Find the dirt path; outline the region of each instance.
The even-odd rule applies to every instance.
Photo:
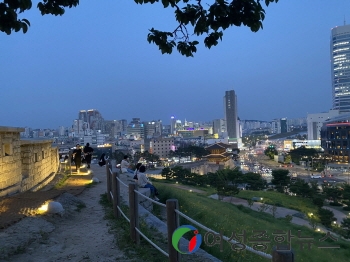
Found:
[[[98,166],[91,166],[94,174],[101,182],[90,188],[85,189],[82,194],[77,197],[67,194],[58,200],[65,207],[66,211],[62,217],[57,215],[29,218],[24,219],[20,222],[2,232],[2,236],[9,237],[8,241],[19,241],[24,234],[22,233],[28,230],[28,223],[34,227],[38,225],[39,233],[33,229],[32,235],[34,239],[30,240],[31,244],[25,248],[18,248],[16,254],[7,259],[1,261],[36,262],[80,261],[91,262],[129,261],[129,259],[125,259],[122,251],[117,248],[113,234],[109,233],[108,221],[104,219],[105,212],[99,203],[100,197],[106,190],[105,173],[105,169]],[[85,203],[86,207],[82,207]],[[1,238],[5,241],[7,239]]]

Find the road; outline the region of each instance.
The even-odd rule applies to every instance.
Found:
[[[244,162],[246,166],[241,166],[242,172],[257,172],[261,173],[264,178],[270,183],[271,178],[271,174],[261,171],[264,169],[272,169],[270,170],[279,169],[286,169],[293,173],[297,174],[297,177],[303,179],[307,182],[316,181],[320,184],[327,183],[331,184],[342,183],[350,183],[350,173],[346,173],[346,174],[335,171],[328,171],[327,176],[320,178],[311,178],[311,175],[315,175],[320,173],[318,173],[306,170],[304,167],[295,165],[292,167],[284,167],[280,164],[270,159],[266,156],[262,154],[258,155],[248,154],[250,155],[242,156],[238,162]]]

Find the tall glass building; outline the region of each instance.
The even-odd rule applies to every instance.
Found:
[[[345,25],[336,27],[331,30],[331,39],[330,43],[331,47],[331,69],[332,89],[333,109],[339,110],[341,113],[346,112],[350,112],[350,25]]]

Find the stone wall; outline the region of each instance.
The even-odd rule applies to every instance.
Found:
[[[58,153],[58,149],[51,146],[52,142],[51,140],[20,140],[20,132],[24,132],[24,128],[2,127],[0,125],[0,197],[29,190],[36,191],[44,186],[52,180],[59,167]]]
[[[21,188],[21,182],[22,178],[21,165],[20,139],[20,132],[24,132],[24,128],[0,127],[0,197],[18,192]]]
[[[29,190],[35,191],[38,190],[50,182],[54,178],[55,173],[58,169],[59,162],[58,161],[58,149],[51,147],[52,140],[39,140],[35,141],[23,140],[21,143],[21,147],[22,171],[23,179],[21,185],[21,192]]]

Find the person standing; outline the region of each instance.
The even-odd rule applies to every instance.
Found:
[[[83,150],[85,157],[85,158],[87,165],[88,170],[90,167],[92,155],[93,151],[94,151],[92,147],[91,148],[89,143],[86,143],[86,145]]]
[[[81,161],[82,155],[82,151],[80,147],[80,144],[77,144],[75,149],[73,151],[73,156],[72,154],[76,168],[76,171],[79,175],[80,171]]]

